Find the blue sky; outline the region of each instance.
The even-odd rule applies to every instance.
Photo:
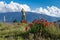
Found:
[[[21,12],[21,10],[23,7],[25,11],[31,12],[35,12],[41,14],[41,13],[44,14],[51,16],[58,17],[60,17],[60,0],[0,0],[0,13],[3,12]]]
[[[60,0],[0,0],[1,1],[3,1],[7,3],[10,3],[11,1],[16,2],[22,4],[27,4],[29,6],[33,9],[40,7],[44,7],[45,8],[47,6],[55,6],[59,8],[60,8]]]

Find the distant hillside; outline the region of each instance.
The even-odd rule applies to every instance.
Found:
[[[54,22],[57,27],[60,27],[60,20],[58,20]]]
[[[60,18],[58,17],[54,17],[43,14],[34,13],[30,12],[26,12],[26,20],[30,22],[34,20],[35,19],[39,19],[44,18],[49,21],[51,22],[55,21],[60,20]],[[0,22],[3,22],[4,16],[6,16],[6,22],[11,22],[15,19],[17,19],[17,21],[21,21],[22,20],[21,17],[22,19],[21,15],[22,17],[21,12],[9,12],[7,13],[0,13]]]

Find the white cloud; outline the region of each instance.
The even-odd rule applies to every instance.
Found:
[[[31,10],[31,8],[26,4],[20,4],[12,1],[8,4],[2,1],[0,1],[0,13],[3,12],[20,12],[23,7],[25,11],[34,12],[41,14],[45,14],[50,16],[59,17],[60,17],[60,9],[58,7],[54,6],[49,7],[49,6],[46,8],[41,7],[39,8],[34,9],[36,10]]]
[[[1,3],[0,1],[0,12],[17,12],[21,11],[21,10],[23,7],[25,11],[30,11],[31,10],[29,6],[25,4],[22,4],[16,3],[12,1],[8,4],[2,1]]]
[[[35,8],[37,9],[33,11],[36,12],[37,12],[37,13],[49,15],[49,16],[60,17],[60,9],[57,7],[53,6],[49,7],[49,6],[46,8],[41,8],[43,7],[37,8]]]

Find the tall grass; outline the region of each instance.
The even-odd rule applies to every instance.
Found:
[[[60,38],[60,28],[55,26],[56,25],[51,24],[50,26],[49,24],[49,28],[48,26],[46,30],[51,36],[52,38],[54,36],[56,38]]]
[[[29,27],[27,23],[18,23],[20,24],[16,23],[11,23],[13,24],[9,23],[0,23],[0,40],[10,40],[8,39],[15,40],[24,40],[24,39],[20,34],[24,34],[25,33],[26,35],[22,35],[25,36],[26,36],[28,35],[26,33],[27,31],[24,29],[27,27]],[[47,34],[43,37],[41,36],[36,38],[40,38],[40,40],[52,40],[51,38],[53,38],[53,40],[55,39],[57,39],[55,40],[60,39],[60,28],[55,26],[54,24],[50,24],[46,29],[46,30],[45,34],[47,31]],[[47,38],[43,38],[46,36],[48,35],[48,37]],[[32,36],[31,35],[33,34],[30,34],[31,38]],[[27,39],[26,37],[25,40],[27,40]],[[32,40],[34,38],[33,36]],[[35,26],[34,25],[34,27],[35,27]],[[36,28],[36,30],[37,30],[37,29]],[[29,34],[28,36],[29,37]]]
[[[18,26],[18,23],[11,23],[13,24],[9,23],[1,23],[0,26],[0,39],[2,40],[6,40],[4,39],[8,40],[10,39],[8,38],[12,39],[10,38],[12,35],[13,39],[15,39],[14,36],[17,35],[17,39],[19,40],[23,40],[23,38],[22,37],[18,37],[20,34],[26,32],[25,28],[27,25],[28,24],[21,23],[20,22]],[[6,38],[7,36],[7,39]]]

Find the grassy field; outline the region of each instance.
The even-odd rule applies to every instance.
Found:
[[[17,24],[19,23],[0,23],[0,38],[1,40],[5,40],[6,39],[7,40],[6,36],[7,37],[11,36],[20,35],[22,33],[26,32],[25,28],[27,25],[28,24],[21,23]],[[21,37],[19,38],[18,36],[18,39],[21,39]]]
[[[34,38],[34,34],[32,33],[28,33],[28,30],[27,32],[26,27],[29,27],[27,23],[0,23],[0,40],[33,40]],[[60,40],[60,28],[53,26],[55,25],[50,25],[48,28],[47,26],[46,33],[43,33],[42,37],[40,34],[41,33],[37,33],[35,38],[37,38],[34,40],[39,40],[37,39],[42,40]],[[48,33],[49,34],[47,34],[47,33]],[[38,36],[39,35],[41,36]],[[50,36],[49,37],[49,35],[50,35]],[[46,37],[47,36],[47,39]]]

